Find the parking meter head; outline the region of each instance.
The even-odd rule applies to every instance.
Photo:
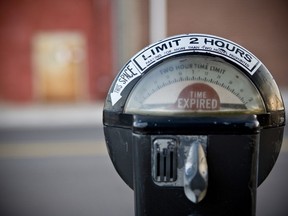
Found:
[[[151,133],[165,135],[170,139],[169,135],[185,135],[189,136],[202,135],[209,137],[210,134],[226,134],[238,134],[246,130],[246,126],[240,127],[238,123],[231,123],[233,118],[239,122],[242,117],[247,115],[254,116],[259,124],[256,128],[260,135],[259,145],[258,184],[261,184],[270,172],[278,156],[281,147],[285,122],[285,110],[283,101],[278,87],[269,71],[256,56],[241,46],[228,40],[216,36],[201,34],[187,34],[174,36],[158,42],[142,50],[129,60],[126,65],[122,68],[114,80],[108,93],[103,112],[103,122],[106,142],[110,157],[116,169],[121,177],[130,187],[134,188],[135,179],[133,179],[134,147],[133,134],[147,134]],[[154,148],[149,142],[149,151]],[[209,126],[203,126],[202,122],[206,122]],[[183,139],[178,137],[176,143]],[[177,127],[170,126],[173,122]],[[195,122],[200,123],[196,128]],[[151,127],[154,129],[148,132]],[[225,127],[226,123],[230,127]],[[217,126],[213,127],[214,122]]]

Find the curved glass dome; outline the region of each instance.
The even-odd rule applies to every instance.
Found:
[[[266,110],[261,95],[255,86],[248,77],[236,67],[229,63],[217,57],[213,57],[200,55],[186,55],[168,59],[159,64],[144,75],[133,88],[127,100],[124,112],[134,114],[167,115],[193,115],[198,114],[203,115],[217,113],[264,113]]]

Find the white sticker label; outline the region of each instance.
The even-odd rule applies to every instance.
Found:
[[[177,53],[194,52],[206,53],[210,53],[215,55],[222,56],[234,62],[240,66],[244,68],[252,75],[256,72],[256,70],[260,67],[261,63],[255,56],[244,48],[230,41],[220,38],[208,35],[184,35],[177,37],[171,38],[160,42],[149,47],[137,55],[133,60],[141,70],[143,70],[152,64],[161,59]]]
[[[123,69],[118,77],[118,78],[114,86],[113,92],[110,94],[112,105],[113,105],[122,98],[121,93],[129,83],[135,79],[137,77],[141,75],[140,71],[136,68],[134,64],[130,61]]]
[[[141,75],[146,69],[159,61],[172,55],[183,53],[206,53],[221,56],[232,61],[244,69],[250,74],[253,75],[261,65],[261,62],[254,55],[244,48],[228,40],[210,35],[187,34],[169,38],[153,44],[137,54],[131,59],[120,73],[115,83],[113,91],[110,95],[111,99],[113,105],[122,98],[121,93],[126,86],[137,77]]]

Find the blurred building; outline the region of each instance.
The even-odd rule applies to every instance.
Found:
[[[0,1],[0,100],[6,102],[40,102],[79,101],[94,100],[103,98],[110,84],[113,63],[111,50],[112,46],[111,31],[112,31],[111,12],[111,1],[103,0],[17,0],[2,1]]]
[[[239,1],[223,0],[219,1],[199,0],[161,0],[162,7],[154,3],[161,1],[145,0],[12,0],[6,1],[0,0],[0,102],[34,103],[69,102],[92,102],[104,99],[113,78],[123,64],[139,50],[146,46],[152,41],[151,36],[157,30],[164,36],[186,33],[204,33],[213,34],[227,38],[242,45],[251,51],[265,63],[277,81],[283,88],[287,86],[286,64],[288,45],[288,5],[285,0],[270,0]],[[151,25],[164,18],[156,30]]]

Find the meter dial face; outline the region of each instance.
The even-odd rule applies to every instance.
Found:
[[[210,114],[222,112],[227,113],[265,113],[265,107],[260,94],[255,86],[245,74],[231,64],[219,58],[199,55],[186,55],[167,59],[146,73],[133,88],[128,98],[125,108],[125,113],[138,114],[165,115]]]

